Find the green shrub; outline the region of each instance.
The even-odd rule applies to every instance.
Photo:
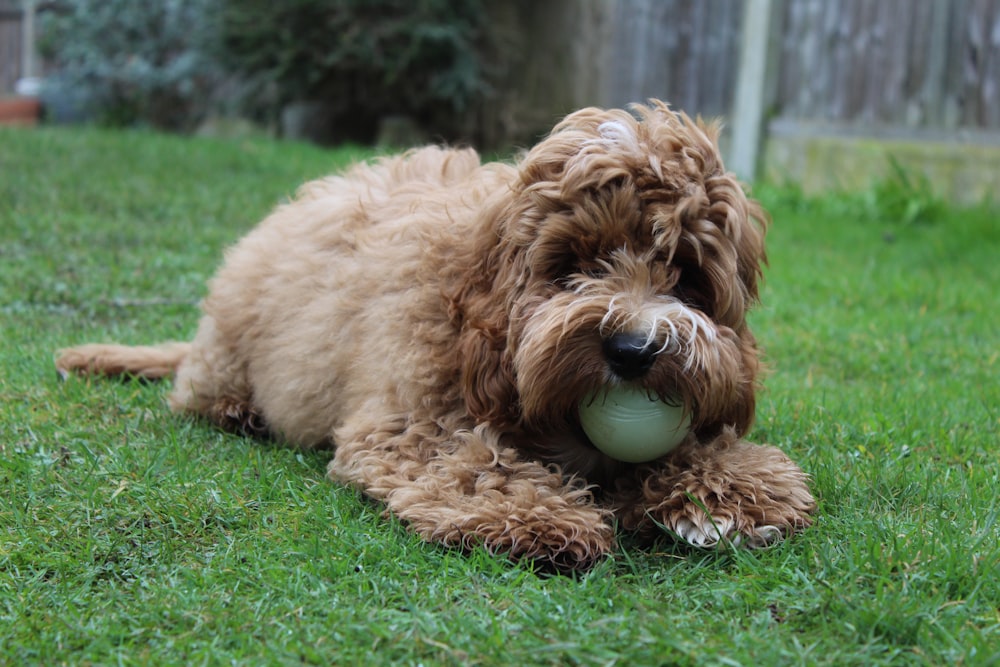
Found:
[[[886,174],[872,181],[866,189],[854,191],[834,190],[808,196],[799,184],[792,182],[777,184],[760,183],[753,189],[756,195],[774,202],[782,208],[805,214],[815,214],[819,209],[831,215],[864,220],[893,228],[902,226],[931,224],[946,216],[950,208],[944,198],[935,192],[929,179],[917,170],[908,168],[891,155],[887,159]]]
[[[329,112],[324,121],[340,130],[338,138],[366,142],[372,140],[380,118],[392,115],[409,116],[431,135],[454,140],[459,118],[489,92],[483,54],[489,40],[485,4],[480,0],[208,0],[166,0],[162,2],[136,2],[132,0],[63,0],[41,19],[43,52],[54,64],[59,87],[85,103],[87,114],[108,125],[143,124],[170,130],[190,130],[210,111],[222,109],[273,123],[287,104],[298,102],[321,103]]]
[[[41,49],[55,67],[59,95],[68,95],[82,102],[84,113],[102,123],[114,125],[148,124],[162,129],[183,130],[192,128],[212,105],[212,92],[222,76],[208,52],[207,44],[214,38],[215,26],[209,15],[214,0],[169,0],[161,2],[136,2],[132,0],[64,0],[40,16]]]
[[[248,97],[252,113],[273,116],[283,106],[292,102],[322,102],[332,106],[331,123],[346,125],[353,140],[370,141],[378,118],[399,114],[412,117],[426,129],[447,138],[455,118],[489,91],[480,50],[487,34],[485,6],[480,0],[299,0],[278,3],[267,0],[222,0],[219,59],[228,69],[256,85],[257,94]]]
[[[943,215],[946,206],[944,200],[934,193],[929,180],[922,174],[909,172],[895,157],[889,156],[889,175],[877,182],[865,195],[865,203],[872,217],[888,222],[900,223],[904,225],[932,223]]]

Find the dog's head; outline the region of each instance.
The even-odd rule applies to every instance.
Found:
[[[665,398],[684,400],[696,435],[709,438],[729,425],[742,435],[749,429],[754,414],[758,353],[745,317],[757,299],[763,262],[766,215],[724,168],[716,146],[718,127],[693,120],[655,101],[634,111],[585,109],[568,116],[518,164],[518,176],[510,192],[485,210],[482,231],[463,297],[463,393],[475,419],[540,435],[539,441],[564,443],[573,453],[548,452],[557,463],[577,460],[589,447],[576,419],[580,398],[601,387],[628,382]]]

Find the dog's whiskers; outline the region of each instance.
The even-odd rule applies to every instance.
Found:
[[[625,314],[625,310],[618,306],[620,295],[615,295],[611,299],[608,305],[608,310],[600,321],[598,329],[599,333],[602,337],[607,337],[613,332],[622,329],[627,318]]]
[[[661,327],[669,328],[669,334],[659,352],[667,350],[672,343],[680,347],[690,347],[698,338],[700,333],[704,328],[704,334],[711,342],[715,336],[712,327],[704,326],[699,322],[702,317],[680,302],[673,300],[656,308],[650,319],[650,336],[647,344],[652,344],[656,333]],[[677,322],[685,323],[688,330],[686,338],[682,341]]]

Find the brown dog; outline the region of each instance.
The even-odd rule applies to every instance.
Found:
[[[270,434],[300,447],[335,446],[328,474],[382,501],[423,538],[449,545],[474,546],[567,569],[586,568],[613,548],[613,523],[650,539],[666,530],[701,547],[729,541],[761,546],[808,525],[815,505],[804,473],[779,450],[742,441],[754,417],[758,351],[745,317],[756,300],[764,255],[765,215],[724,168],[715,145],[718,130],[654,102],[633,111],[585,109],[569,116],[515,165],[482,164],[474,151],[427,147],[308,183],[228,252],[219,274],[212,280],[195,340],[150,347],[87,345],[62,351],[56,364],[62,372],[175,376],[170,405],[236,431]],[[614,461],[593,447],[580,425],[577,406],[589,392],[622,384],[663,397],[680,396],[691,421],[690,433],[677,450],[645,464]]]

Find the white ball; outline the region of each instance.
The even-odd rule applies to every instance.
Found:
[[[619,386],[590,393],[579,404],[580,421],[584,431],[592,443],[602,452],[613,458],[624,462],[635,463],[650,461],[664,455],[679,445],[687,437],[690,427],[690,415],[685,412],[683,405],[671,405],[648,395],[645,390],[624,386]]]

